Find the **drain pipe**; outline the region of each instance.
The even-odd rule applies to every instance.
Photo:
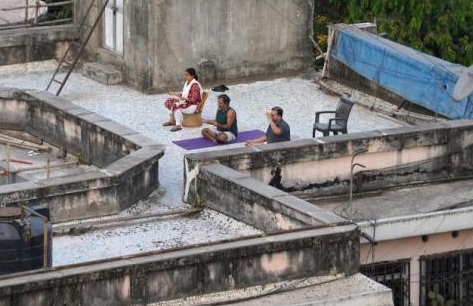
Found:
[[[349,205],[350,207],[352,203],[353,191],[353,171],[356,166],[360,166],[360,167],[364,168],[367,166],[358,163],[354,163],[354,159],[359,155],[368,152],[368,149],[364,148],[356,152],[355,153],[352,157],[351,161],[350,180],[349,200]]]
[[[8,142],[7,146],[7,150],[6,165],[6,174],[8,177],[9,179],[10,171],[10,160],[11,154],[10,149],[10,145]]]

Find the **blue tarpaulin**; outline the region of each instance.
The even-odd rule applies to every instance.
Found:
[[[344,25],[336,27],[336,35],[331,50],[330,55],[356,72],[380,86],[412,102],[452,119],[473,118],[473,94],[461,101],[453,100],[452,95],[455,84],[463,71],[466,67],[448,62],[386,39],[379,36],[359,29],[354,26]]]

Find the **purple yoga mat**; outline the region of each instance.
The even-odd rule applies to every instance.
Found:
[[[201,138],[185,139],[186,140],[173,141],[173,143],[187,150],[190,150],[211,147],[216,146],[220,146],[223,144],[216,144],[209,140],[199,137]],[[264,132],[257,130],[251,130],[249,131],[239,132],[237,137],[235,141],[228,143],[229,144],[239,143],[243,142],[247,140],[254,139],[264,135]]]

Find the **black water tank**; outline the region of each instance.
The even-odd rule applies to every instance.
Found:
[[[51,267],[52,261],[52,227],[49,218],[48,211],[44,209],[33,210],[28,208],[12,207],[2,207],[0,210],[0,275],[10,273],[42,268]]]

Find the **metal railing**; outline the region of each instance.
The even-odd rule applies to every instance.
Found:
[[[19,17],[24,10],[24,18],[13,20],[11,22],[0,24],[0,31],[5,30],[54,25],[65,24],[69,24],[73,23],[73,6],[74,0],[70,0],[51,3],[46,3],[40,0],[25,0],[25,5],[21,6],[4,8],[0,8],[0,12],[18,12]],[[66,12],[67,10],[67,6],[71,6],[69,13],[58,14],[56,15],[51,12],[51,8],[62,8],[55,12],[61,11]]]

